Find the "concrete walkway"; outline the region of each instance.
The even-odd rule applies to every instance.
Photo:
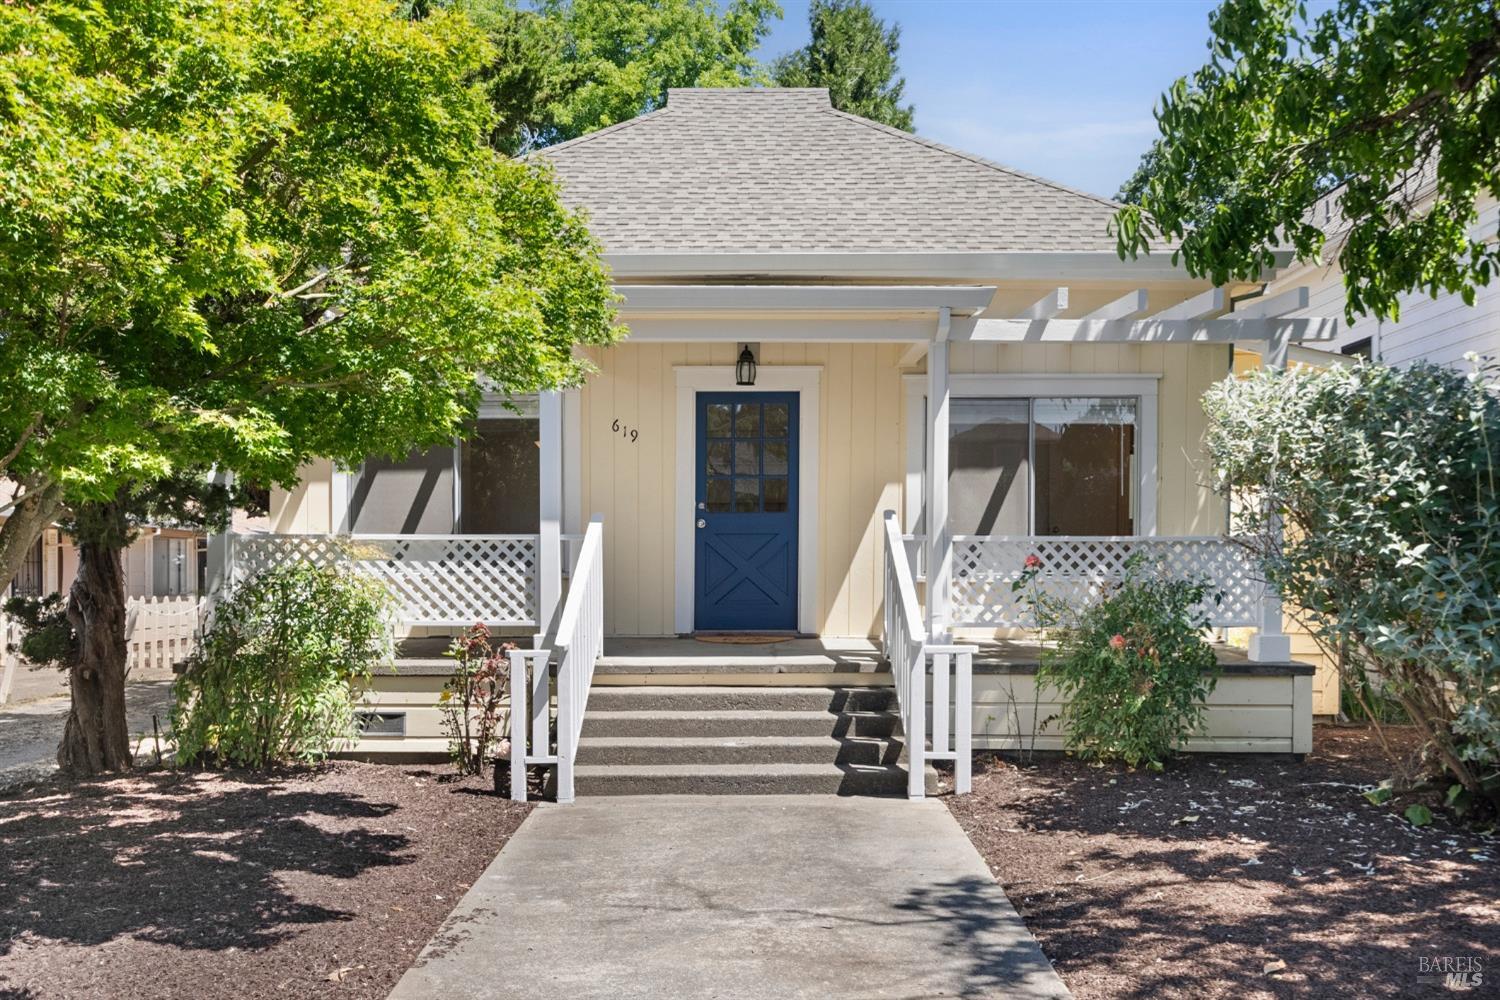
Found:
[[[455,910],[393,992],[392,998],[652,998],[799,998],[1066,997],[1067,990],[947,809],[937,801],[809,796],[669,796],[598,798],[567,806],[543,805],[529,818]]]

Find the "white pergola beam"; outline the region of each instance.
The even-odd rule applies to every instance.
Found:
[[[926,341],[920,341],[909,346],[903,353],[898,362],[897,367],[902,368],[915,367],[926,355],[930,343]]]
[[[981,319],[961,324],[955,320],[952,338],[956,340],[1025,343],[1225,343],[1266,341],[1301,342],[1334,340],[1337,336],[1339,320],[1331,317],[1245,319],[1238,312],[1231,317],[1213,320],[1112,320],[1056,319],[1030,322],[1022,320]]]
[[[1150,318],[1154,320],[1189,320],[1215,317],[1224,312],[1227,302],[1223,287],[1216,287],[1154,314]]]
[[[1287,291],[1268,298],[1264,297],[1237,304],[1231,315],[1236,318],[1251,319],[1264,319],[1283,316],[1289,313],[1306,310],[1309,306],[1310,294],[1308,286],[1298,286]]]
[[[1041,320],[1055,317],[1068,308],[1069,296],[1069,289],[1065,287],[1058,287],[1020,313],[1016,319],[1023,320]]]
[[[1084,315],[1081,319],[1092,320],[1108,320],[1129,319],[1142,314],[1147,311],[1148,294],[1145,289],[1137,289]]]

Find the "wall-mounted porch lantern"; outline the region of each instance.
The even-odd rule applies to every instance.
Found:
[[[736,384],[740,386],[754,386],[756,381],[757,364],[751,344],[746,343],[741,345],[741,349],[736,366]]]

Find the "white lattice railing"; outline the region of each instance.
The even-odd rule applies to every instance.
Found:
[[[908,798],[919,799],[925,797],[925,767],[928,760],[947,759],[954,761],[956,794],[967,794],[971,789],[973,707],[972,702],[972,663],[977,647],[929,642],[922,621],[906,546],[893,510],[884,513],[885,536],[883,648],[891,668],[908,756]],[[929,662],[931,681],[930,701],[928,694]]]
[[[382,582],[399,601],[397,615],[403,623],[428,626],[465,626],[480,622],[490,625],[536,626],[538,535],[383,535],[231,534],[229,562],[231,579],[239,580],[268,569],[297,562],[344,566]]]
[[[558,619],[555,641],[547,648],[511,651],[511,797],[519,802],[527,799],[526,767],[554,763],[557,769],[557,803],[574,802],[573,767],[596,662],[603,650],[604,620],[604,528],[602,516],[595,515],[588,525],[571,570],[567,595]],[[555,752],[549,728],[549,687],[550,663],[557,661]]]
[[[1222,536],[1190,537],[982,536],[953,536],[952,623],[957,626],[998,627],[1029,627],[1035,624],[1024,594],[1013,592],[1012,583],[1021,577],[1027,557],[1035,554],[1040,561],[1037,585],[1054,598],[1078,605],[1096,600],[1109,586],[1123,580],[1127,559],[1141,555],[1148,569],[1165,577],[1208,581],[1212,590],[1203,607],[1211,626],[1228,627],[1257,625],[1267,590],[1252,548],[1234,538]]]
[[[200,622],[201,599],[191,595],[152,597],[133,597],[126,600],[126,640],[128,669],[170,668],[185,659],[192,652]]]

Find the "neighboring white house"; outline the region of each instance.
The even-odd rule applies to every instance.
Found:
[[[1468,305],[1456,294],[1443,294],[1435,298],[1421,291],[1402,296],[1400,318],[1394,322],[1362,317],[1344,325],[1327,349],[1399,366],[1422,360],[1444,365],[1467,367],[1465,356],[1471,353],[1500,362],[1500,277],[1477,291],[1474,304]],[[1325,264],[1293,266],[1282,271],[1266,290],[1273,296],[1295,286],[1308,287],[1308,308],[1287,315],[1343,315],[1346,303],[1342,272],[1336,262],[1339,220],[1335,194],[1322,199],[1313,212],[1318,225],[1327,227],[1330,238],[1324,254]],[[1486,194],[1477,204],[1477,219],[1469,231],[1474,239],[1493,241],[1500,239],[1500,201]]]
[[[1167,252],[1122,262],[1107,231],[1114,203],[834,109],[825,90],[672,90],[664,108],[541,152],[604,246],[630,336],[617,346],[585,352],[598,370],[581,389],[484,407],[471,440],[397,461],[373,460],[354,470],[311,465],[297,490],[272,494],[269,534],[224,539],[225,569],[239,575],[292,559],[345,560],[394,588],[410,635],[441,634],[476,620],[530,636],[558,662],[555,750],[544,712],[521,759],[556,764],[569,790],[586,708],[594,726],[629,724],[586,702],[590,686],[646,684],[895,684],[909,750],[965,758],[969,744],[1003,747],[1031,742],[1052,705],[1030,686],[1036,648],[989,644],[994,638],[1024,639],[1028,613],[1010,589],[1028,554],[1040,554],[1048,587],[1081,601],[1119,575],[1125,557],[1143,551],[1178,573],[1211,576],[1229,596],[1212,614],[1217,625],[1258,627],[1248,659],[1232,660],[1195,748],[1305,753],[1311,743],[1311,669],[1290,662],[1278,605],[1241,547],[1225,536],[1226,508],[1210,487],[1200,395],[1232,371],[1236,344],[1281,364],[1294,343],[1331,343],[1337,318],[1280,316],[1281,298],[1231,305],[1257,284],[1215,289],[1173,265]],[[445,665],[417,657],[378,684],[372,701],[392,737],[364,740],[362,751],[440,749],[433,704]],[[671,640],[705,633],[799,634],[806,655]],[[1051,730],[1036,745],[1060,745]]]

